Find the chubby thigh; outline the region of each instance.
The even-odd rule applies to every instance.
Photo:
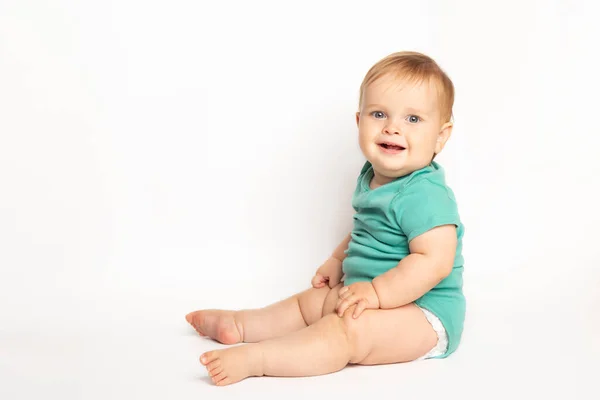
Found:
[[[428,353],[437,343],[438,339],[437,334],[421,309],[413,303],[404,306],[392,309],[365,310],[358,318],[354,319],[351,314],[354,310],[354,306],[345,312],[343,317],[350,341],[353,345],[354,360],[350,363],[368,365],[385,364],[412,361],[417,359]]]
[[[369,365],[386,364],[413,361],[428,353],[437,343],[437,334],[421,309],[411,302],[404,306],[392,309],[367,309],[356,319],[351,316],[356,306],[348,307],[341,319],[342,325],[350,344],[351,352],[350,363],[355,364]],[[343,282],[328,290],[322,305],[322,317],[339,318],[335,309]],[[316,317],[310,324],[318,321]]]
[[[351,316],[356,306],[349,307],[342,318],[343,325],[350,342],[352,355],[350,363],[368,365],[386,364],[413,361],[428,353],[437,343],[437,334],[421,309],[413,303],[401,307],[390,309],[366,310],[356,319]],[[330,290],[326,297],[323,308],[323,316],[334,314],[339,291],[344,286],[341,284]]]

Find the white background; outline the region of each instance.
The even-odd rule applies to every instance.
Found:
[[[0,398],[122,399],[141,398],[235,398],[259,395],[290,398],[379,396],[391,390],[400,398],[597,398],[600,348],[599,168],[597,9],[592,1],[265,2],[189,1],[22,1],[0,0]],[[432,56],[448,72],[456,87],[454,135],[439,159],[456,194],[466,231],[464,250],[468,314],[461,348],[448,359],[401,365],[350,368],[328,376],[301,379],[257,378],[224,388],[213,387],[197,358],[204,351],[223,346],[196,336],[182,318],[187,312],[202,308],[246,308],[263,306],[307,288],[314,271],[352,226],[350,199],[362,162],[354,119],[360,82],[371,64],[398,50],[418,50]]]

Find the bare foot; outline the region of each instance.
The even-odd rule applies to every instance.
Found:
[[[240,323],[236,323],[234,311],[216,310],[201,310],[186,314],[186,321],[191,324],[201,336],[207,336],[224,344],[235,344],[241,342],[243,337],[243,331]]]
[[[262,376],[262,353],[260,349],[260,344],[249,344],[221,350],[207,352],[200,357],[200,361],[206,368],[214,383],[218,386],[223,386],[238,382],[250,376]]]

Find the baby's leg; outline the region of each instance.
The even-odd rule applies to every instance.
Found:
[[[233,344],[241,342],[252,343],[284,335],[303,328],[316,322],[323,316],[324,303],[336,305],[337,294],[342,285],[341,283],[332,289],[327,286],[319,289],[311,288],[281,301],[260,309],[234,311],[224,310],[199,310],[186,315],[186,319],[201,335],[208,336],[224,344]]]
[[[437,340],[437,335],[421,310],[413,304],[389,310],[365,310],[357,320],[352,317],[355,306],[349,308],[341,319],[335,314],[326,315],[316,323],[304,329],[281,337],[254,344],[239,346],[223,350],[207,352],[201,356],[201,363],[205,365],[214,382],[219,386],[234,383],[249,376],[287,376],[292,377],[328,374],[342,369],[349,363],[370,365],[402,362],[415,360],[433,348]]]

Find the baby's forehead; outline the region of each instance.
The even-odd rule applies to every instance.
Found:
[[[378,103],[385,102],[399,105],[405,103],[409,103],[414,107],[418,106],[426,111],[434,111],[440,109],[440,98],[439,85],[432,79],[411,79],[410,77],[396,76],[383,76],[371,83],[365,88],[364,99],[367,106],[370,102]]]
[[[434,97],[438,97],[438,86],[431,80],[421,80],[406,78],[386,78],[384,77],[377,80],[368,85],[366,89],[367,95],[377,96],[394,97]]]

